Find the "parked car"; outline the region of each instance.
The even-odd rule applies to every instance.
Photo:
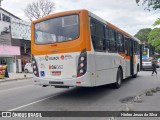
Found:
[[[157,62],[160,63],[160,58],[159,59],[158,57]]]
[[[24,72],[27,73],[32,73],[33,71],[32,63],[26,63],[24,67]]]
[[[142,66],[143,70],[152,70],[153,69],[152,64],[152,62],[153,58],[151,57],[143,59],[142,60]],[[157,68],[159,68],[159,64],[157,64]]]

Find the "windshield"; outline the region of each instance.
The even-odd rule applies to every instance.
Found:
[[[65,16],[52,19],[51,19],[37,23],[35,25],[35,43],[38,44],[49,44],[61,42],[65,42],[68,41],[73,40],[79,37],[79,19],[78,15],[68,15],[70,16]]]

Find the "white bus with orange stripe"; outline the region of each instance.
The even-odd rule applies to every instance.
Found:
[[[45,17],[32,22],[31,30],[32,29],[31,35],[32,39],[31,41],[32,59],[35,83],[36,84],[44,86],[67,87],[77,86],[84,87],[91,87],[114,83],[113,84],[115,88],[119,88],[123,79],[130,77],[136,77],[140,69],[140,41],[122,30],[100,18],[92,13],[86,10],[75,10],[73,11],[69,11],[52,14]]]

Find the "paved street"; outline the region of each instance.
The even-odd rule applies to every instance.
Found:
[[[120,89],[112,89],[110,85],[92,88],[75,88],[63,89],[59,89],[52,87],[47,87],[45,88],[38,86],[33,85],[33,79],[24,80],[0,83],[0,111],[119,111],[123,111],[125,104],[130,103],[129,105],[133,111],[139,111],[137,110],[144,111],[155,111],[160,110],[160,105],[155,105],[154,103],[159,100],[160,92],[156,92],[154,96],[145,96],[142,103],[132,103],[129,100],[125,102],[125,98],[133,98],[137,95],[144,93],[147,89],[154,88],[160,85],[160,73],[157,75],[151,76],[151,71],[143,71],[139,73],[138,78],[130,78],[124,81]],[[95,120],[99,119],[102,120],[106,120],[109,118],[93,118]],[[61,120],[67,118],[55,118]],[[118,120],[123,118],[115,118]],[[158,119],[157,117],[153,120]],[[140,119],[145,119],[144,117]],[[128,118],[124,118],[124,120]],[[150,107],[153,106],[155,107]],[[52,118],[47,118],[50,119]],[[81,119],[83,118],[78,118]]]

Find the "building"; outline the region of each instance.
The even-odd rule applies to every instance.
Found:
[[[0,7],[0,64],[4,64],[6,63],[8,67],[8,71],[16,73],[17,72],[21,72],[23,71],[23,67],[26,62],[30,62],[30,23],[26,22],[22,20],[16,16]]]

